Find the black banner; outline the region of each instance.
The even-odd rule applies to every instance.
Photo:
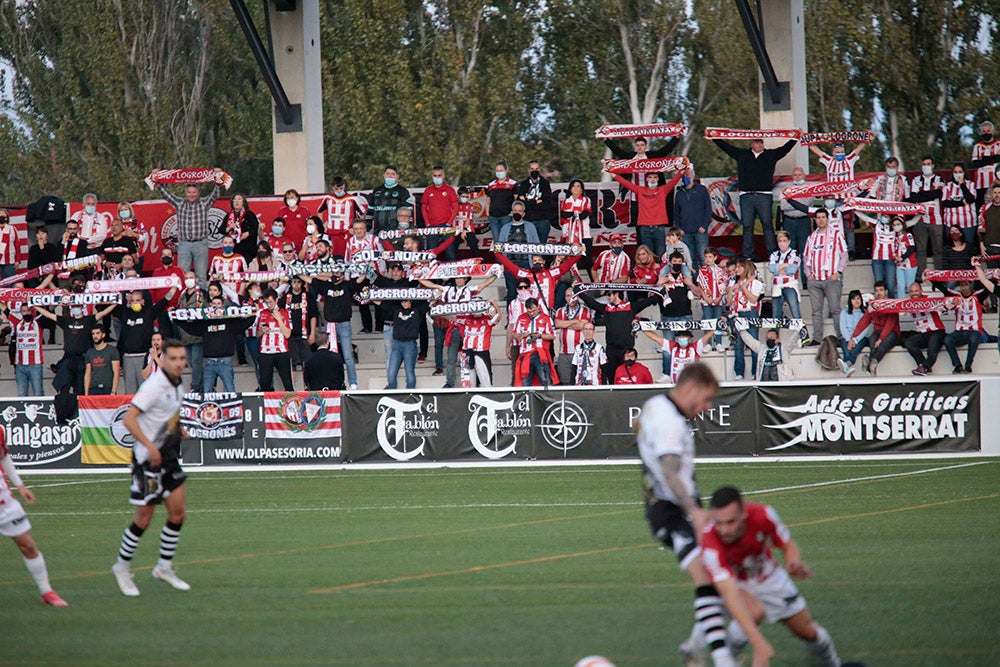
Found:
[[[186,428],[191,439],[222,440],[243,439],[243,403],[240,393],[209,393],[205,394],[189,393],[184,396],[181,408],[181,424]]]
[[[759,398],[759,455],[786,454],[851,454],[905,452],[967,452],[980,450],[980,424],[979,383],[973,382],[873,384],[854,383],[837,385],[787,386],[780,384],[762,384],[756,388]]]
[[[78,469],[83,467],[80,454],[81,445],[79,427],[76,421],[59,425],[56,421],[55,408],[52,398],[24,398],[14,401],[4,401],[0,406],[0,414],[5,432],[8,451],[17,467],[39,467],[69,469]]]

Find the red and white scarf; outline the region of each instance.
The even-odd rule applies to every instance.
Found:
[[[227,215],[226,220],[226,233],[234,239],[234,241],[239,242],[241,238],[243,230],[243,222],[247,211],[243,209],[238,212],[232,209]]]
[[[657,123],[653,124],[637,124],[603,125],[595,131],[595,138],[599,139],[616,138],[661,137],[672,137],[686,134],[688,126],[678,123]]]
[[[842,142],[863,143],[871,143],[874,139],[874,133],[868,129],[864,131],[822,132],[812,132],[802,134],[799,138],[800,144],[804,146],[814,145],[824,143],[838,143]]]
[[[819,198],[844,198],[860,190],[860,185],[868,179],[855,179],[857,180],[832,182],[828,181],[816,184],[793,185],[785,187],[782,193],[782,199],[814,197]]]
[[[978,276],[976,270],[939,270],[925,269],[923,276],[924,280],[935,282],[950,282],[973,281],[978,280]],[[995,281],[1000,281],[1000,269],[986,269],[985,272],[987,277]]]
[[[93,280],[88,282],[86,286],[86,292],[107,292],[180,288],[180,281],[176,275],[162,276],[129,279],[125,280]]]
[[[183,184],[214,183],[222,186],[227,190],[231,187],[233,180],[228,173],[210,168],[203,169],[160,169],[152,171],[145,179],[145,183],[152,190],[159,184]]]
[[[606,159],[602,162],[604,170],[610,173],[619,173],[676,172],[687,168],[689,161],[686,156],[671,156],[673,157],[654,158]]]
[[[709,127],[705,129],[704,139],[736,139],[751,140],[773,138],[783,138],[798,139],[801,135],[801,131],[796,129],[774,129],[770,130],[758,129],[738,129]]]
[[[868,309],[875,312],[894,313],[915,313],[946,309],[949,303],[953,302],[953,297],[923,297],[925,298],[889,299],[873,299],[868,304]]]
[[[855,210],[864,212],[891,215],[924,215],[927,208],[925,204],[852,197],[846,198],[843,208],[847,210]]]
[[[61,272],[66,272],[66,277],[68,277],[70,271],[88,267],[100,263],[101,259],[100,255],[92,255],[79,258],[71,259],[60,262],[52,262],[7,278],[0,280],[0,287],[6,286],[55,273],[60,273],[60,277],[64,276]]]

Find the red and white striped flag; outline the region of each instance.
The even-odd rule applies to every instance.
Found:
[[[283,439],[317,439],[341,436],[341,421],[340,392],[321,391],[317,392],[264,392],[265,422],[265,437]]]

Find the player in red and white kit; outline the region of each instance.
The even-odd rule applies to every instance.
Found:
[[[754,665],[767,664],[767,660],[760,661],[770,648],[757,627],[765,618],[770,623],[781,622],[797,637],[802,640],[809,652],[829,667],[840,667],[841,662],[829,633],[811,618],[805,601],[790,577],[807,578],[812,576],[811,570],[802,562],[799,549],[790,532],[772,507],[763,504],[743,502],[740,492],[735,487],[725,486],[713,492],[709,511],[710,521],[701,534],[701,559],[734,622],[729,625],[729,641],[735,655],[749,640],[754,646]],[[784,561],[784,569],[774,560],[771,547],[782,550]]]
[[[21,504],[14,496],[12,489],[16,489],[27,504],[34,504],[35,497],[32,491],[25,486],[18,473],[7,448],[6,430],[0,426],[0,466],[4,474],[0,474],[0,535],[12,538],[22,553],[26,567],[38,586],[43,603],[53,606],[64,607],[69,605],[51,588],[44,557],[38,549],[31,535],[31,525]]]

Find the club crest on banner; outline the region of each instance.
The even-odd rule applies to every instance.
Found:
[[[377,404],[376,410],[380,416],[376,430],[378,443],[385,453],[397,461],[407,461],[423,454],[428,438],[436,436],[441,428],[438,418],[438,397],[426,399],[421,398],[414,403],[383,396]]]
[[[319,427],[326,415],[326,406],[324,398],[316,393],[310,393],[305,395],[290,393],[282,398],[279,403],[279,413],[282,424],[290,431],[312,431]]]
[[[468,424],[468,434],[471,442],[476,451],[487,459],[494,460],[501,459],[517,451],[518,435],[525,436],[530,435],[531,421],[526,415],[530,415],[530,401],[528,395],[523,395],[519,398],[512,394],[509,400],[496,400],[480,395],[474,395],[469,400],[468,409],[471,414]],[[503,446],[501,440],[511,439],[510,445]]]
[[[130,404],[123,404],[115,410],[112,416],[110,427],[110,433],[115,443],[119,446],[125,449],[132,450],[135,440],[124,424],[123,420],[130,407]]]

